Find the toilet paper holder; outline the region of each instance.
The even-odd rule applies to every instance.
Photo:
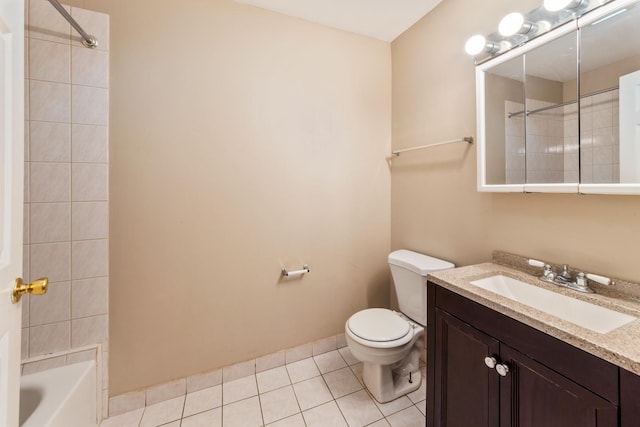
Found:
[[[300,270],[289,271],[285,268],[287,267],[282,267],[281,274],[286,277],[296,276],[305,274],[310,272],[310,267],[306,264],[304,264],[302,269]]]

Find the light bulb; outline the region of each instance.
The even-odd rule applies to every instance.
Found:
[[[474,35],[468,39],[465,45],[465,50],[467,54],[472,55],[476,55],[480,53],[485,49],[486,45],[486,40],[484,36],[480,35]]]
[[[522,27],[524,23],[524,16],[519,13],[515,12],[507,15],[500,21],[498,29],[500,34],[504,36],[510,36],[515,34],[519,32]]]

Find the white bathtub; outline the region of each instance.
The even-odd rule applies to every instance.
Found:
[[[20,427],[96,427],[96,366],[93,360],[27,375],[21,376],[20,409]]]

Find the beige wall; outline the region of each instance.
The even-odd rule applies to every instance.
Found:
[[[110,305],[110,395],[231,364],[340,333],[348,316],[363,307],[388,305],[389,278],[386,258],[390,245],[390,177],[386,157],[390,151],[391,66],[389,44],[327,28],[224,0],[139,0],[69,0],[71,4],[111,14],[111,36]],[[280,268],[300,269],[307,262],[313,271],[300,280],[280,281]]]
[[[637,255],[640,249],[640,196],[594,196],[535,194],[488,194],[476,192],[476,148],[461,144],[441,147],[408,155],[392,161],[392,249],[404,247],[436,255],[462,265],[490,260],[492,250],[499,249],[551,261],[568,263],[587,270],[633,280],[640,281],[640,271],[637,267]],[[465,54],[463,47],[467,38],[475,33],[486,34],[495,31],[502,16],[513,11],[527,12],[540,4],[540,0],[479,2],[470,0],[445,0],[430,14],[392,43],[393,85],[393,148],[397,149],[467,135],[475,135],[475,92],[473,59]]]

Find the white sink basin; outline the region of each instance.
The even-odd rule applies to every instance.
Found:
[[[635,317],[557,293],[502,275],[497,275],[483,279],[472,281],[471,284],[565,320],[598,333],[606,333],[637,319]]]

